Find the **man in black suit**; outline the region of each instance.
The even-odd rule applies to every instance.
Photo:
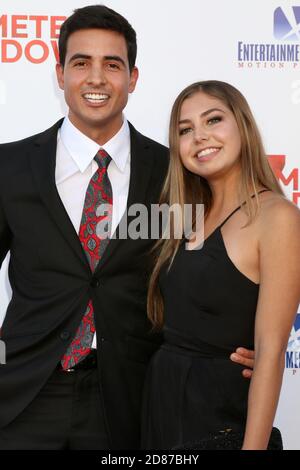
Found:
[[[160,342],[159,334],[151,334],[145,306],[150,250],[154,241],[142,239],[95,239],[99,203],[110,201],[113,212],[105,215],[112,234],[131,205],[138,202],[149,208],[152,203],[157,203],[168,164],[168,149],[140,134],[124,117],[123,110],[138,78],[136,63],[136,34],[125,18],[103,5],[79,8],[62,26],[59,42],[60,62],[57,66],[57,77],[69,108],[69,115],[46,131],[23,140],[0,146],[0,264],[10,250],[9,276],[13,294],[2,327],[1,338],[6,344],[6,365],[0,365],[0,449],[133,449],[139,447],[140,409],[144,377],[148,361]]]

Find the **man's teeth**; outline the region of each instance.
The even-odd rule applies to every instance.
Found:
[[[215,152],[219,150],[219,148],[208,148],[202,151],[197,154],[197,157],[200,158],[204,156],[208,155]]]
[[[83,95],[85,99],[86,99],[92,102],[99,102],[107,100],[109,97],[109,95],[104,94],[88,93]]]

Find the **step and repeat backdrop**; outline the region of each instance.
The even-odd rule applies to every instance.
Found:
[[[135,92],[131,95],[126,110],[126,116],[141,132],[162,143],[167,144],[167,132],[170,109],[175,98],[181,89],[195,81],[207,79],[217,79],[229,82],[241,90],[249,101],[261,130],[270,162],[288,197],[300,206],[299,168],[300,102],[300,0],[269,0],[262,2],[258,0],[228,1],[214,0],[153,0],[149,1],[129,0],[106,0],[105,4],[123,14],[136,29],[138,40],[138,52],[137,65],[140,71],[140,78]],[[57,40],[61,23],[76,8],[95,3],[90,1],[70,0],[46,0],[42,2],[35,0],[1,0],[0,7],[0,142],[13,141],[44,130],[67,112],[62,93],[56,82],[55,66],[58,55]],[[300,308],[289,340],[283,386],[275,424],[282,430],[286,449],[300,449],[300,413],[298,402],[300,387]],[[7,273],[8,256],[2,267],[0,275],[0,326],[4,317],[11,294]]]

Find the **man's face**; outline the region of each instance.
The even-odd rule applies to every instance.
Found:
[[[69,107],[69,117],[72,123],[82,132],[92,138],[100,131],[102,140],[108,141],[120,128],[122,124],[122,112],[128,101],[128,94],[134,91],[139,72],[135,67],[130,73],[129,69],[127,49],[125,38],[120,34],[114,31],[99,29],[87,29],[77,31],[71,34],[68,40],[64,68],[58,63],[56,67],[57,77],[60,88],[64,90],[66,103]]]

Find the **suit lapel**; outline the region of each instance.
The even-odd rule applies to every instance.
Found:
[[[67,213],[58,193],[55,180],[56,153],[57,141],[57,133],[63,121],[64,120],[60,120],[49,130],[38,136],[34,144],[34,148],[30,155],[31,166],[34,178],[41,197],[51,216],[58,228],[86,269],[90,270],[88,262],[81,245],[79,238],[73,225]]]
[[[154,159],[151,153],[151,149],[148,140],[143,136],[129,123],[130,129],[131,158],[130,165],[130,180],[127,204],[126,213],[131,205],[137,203],[146,203],[145,199],[149,181],[150,180]],[[96,268],[96,272],[103,267],[107,261],[116,251],[120,247],[127,241],[123,239],[111,239],[105,251]]]
[[[67,213],[58,193],[55,180],[56,151],[57,143],[57,133],[63,121],[59,120],[52,128],[38,136],[34,144],[34,148],[30,155],[31,166],[34,178],[41,197],[51,216],[58,228],[86,269],[90,272],[90,268],[77,233]],[[147,189],[151,174],[154,159],[151,154],[151,149],[148,141],[129,123],[130,128],[131,150],[130,175],[130,180],[126,212],[132,204],[139,203],[144,203]],[[127,240],[112,239],[109,243],[103,255],[96,268],[96,272],[103,267],[103,266],[112,255]]]

